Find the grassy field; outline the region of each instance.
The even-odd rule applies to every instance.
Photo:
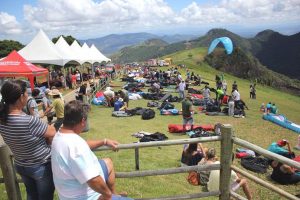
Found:
[[[289,140],[292,146],[296,145],[298,134],[289,130],[262,119],[262,114],[259,110],[261,103],[275,102],[279,109],[279,113],[283,114],[290,120],[296,123],[300,124],[300,98],[271,88],[259,85],[257,87],[257,100],[249,99],[249,81],[234,77],[225,73],[225,78],[228,84],[228,88],[231,89],[231,85],[235,79],[242,97],[250,109],[246,111],[246,118],[241,118],[210,116],[198,112],[194,118],[196,124],[204,124],[227,123],[232,124],[236,136],[265,148],[274,141],[284,138]],[[141,120],[141,116],[136,116],[125,118],[117,118],[111,117],[112,109],[101,106],[93,106],[89,116],[90,122],[90,131],[82,134],[82,138],[93,139],[109,138],[117,140],[123,144],[136,142],[139,140],[131,135],[139,131],[155,132],[158,131],[165,134],[171,139],[176,139],[187,138],[187,136],[171,134],[167,131],[168,124],[181,124],[182,120],[181,116],[161,116],[156,108],[156,118],[147,121]],[[117,179],[117,189],[120,191],[127,191],[130,197],[137,198],[155,197],[195,193],[203,190],[201,187],[189,185],[186,180],[186,174],[178,174],[176,175],[156,176],[150,177],[126,179]],[[157,147],[140,149],[140,170],[146,170],[179,167],[182,149],[182,145],[177,146]],[[200,74],[204,80],[210,82],[210,86],[214,86],[213,82],[215,75],[222,73],[209,67],[202,62],[203,57],[206,53],[206,49],[198,48],[173,54],[167,57],[172,57],[175,65],[180,64],[185,64],[192,71],[196,74]],[[97,152],[97,157],[108,157],[112,158],[117,172],[126,172],[135,171],[134,150],[122,150],[118,152]],[[254,183],[250,182],[250,186],[255,199],[281,199],[278,195],[265,189]],[[275,185],[293,194],[300,193],[300,185],[282,186],[270,181]],[[129,101],[129,107],[133,108],[138,106],[146,108],[147,100]],[[220,145],[217,141],[213,143],[205,143],[204,146],[209,147],[215,147],[220,153]],[[6,199],[6,196],[3,184],[0,184],[0,199]],[[267,174],[259,174],[251,173],[265,180],[270,180],[266,177],[271,174],[270,168]],[[117,89],[124,84],[118,80],[111,83]],[[234,164],[240,167],[240,160],[235,159]],[[176,109],[181,109],[180,103],[175,103]],[[24,186],[21,184],[23,197],[25,198]],[[181,73],[185,76],[184,68]],[[212,197],[207,199],[217,199],[216,197]],[[191,57],[187,56],[190,54],[194,55]],[[243,194],[241,188],[239,193]]]

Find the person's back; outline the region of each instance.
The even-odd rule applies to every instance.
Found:
[[[123,100],[124,99],[120,98],[114,103],[114,111],[119,111],[124,104]]]
[[[270,109],[271,113],[276,114],[277,114],[277,110],[278,110],[275,104],[273,104]]]
[[[188,99],[187,98],[183,100],[182,103],[182,113],[183,117],[187,117],[185,118],[191,117],[191,113],[190,109],[191,111],[192,102]]]
[[[52,149],[51,153],[52,159],[52,168],[55,186],[59,196],[60,200],[75,199],[98,199],[100,194],[91,189],[85,181],[92,177],[95,172],[100,175],[104,179],[104,175],[97,158],[90,149],[86,142],[82,138],[76,134],[61,134],[59,131],[55,136],[52,143]],[[79,160],[83,162],[72,162],[72,159]],[[82,165],[78,164],[82,163]]]

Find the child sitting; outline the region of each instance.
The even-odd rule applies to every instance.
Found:
[[[260,111],[264,113],[266,112],[266,108],[264,103],[262,103],[260,107]]]

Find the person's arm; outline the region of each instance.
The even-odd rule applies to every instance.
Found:
[[[87,183],[91,189],[92,188],[95,191],[101,194],[99,200],[111,200],[112,196],[112,193],[106,184],[100,176],[98,176],[93,178],[88,181],[87,182]]]
[[[88,140],[86,141],[88,145],[91,149],[94,149],[100,147],[104,145],[112,147],[112,148],[115,152],[117,150],[117,146],[119,143],[117,141],[108,139],[103,139],[105,140]]]
[[[45,116],[52,110],[53,106],[51,105],[49,105],[46,109],[44,113],[44,117]]]
[[[46,137],[47,143],[50,145],[51,144],[54,137],[56,133],[56,130],[54,126],[52,125],[48,125],[46,132],[44,135],[45,139]]]
[[[285,164],[284,164],[280,167],[282,171],[288,174],[294,174],[295,172],[293,168]]]

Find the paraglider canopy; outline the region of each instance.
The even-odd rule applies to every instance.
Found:
[[[227,54],[231,54],[233,50],[233,44],[230,38],[226,37],[222,37],[214,39],[210,45],[208,50],[208,54],[212,53],[213,51],[220,42],[223,44]]]

